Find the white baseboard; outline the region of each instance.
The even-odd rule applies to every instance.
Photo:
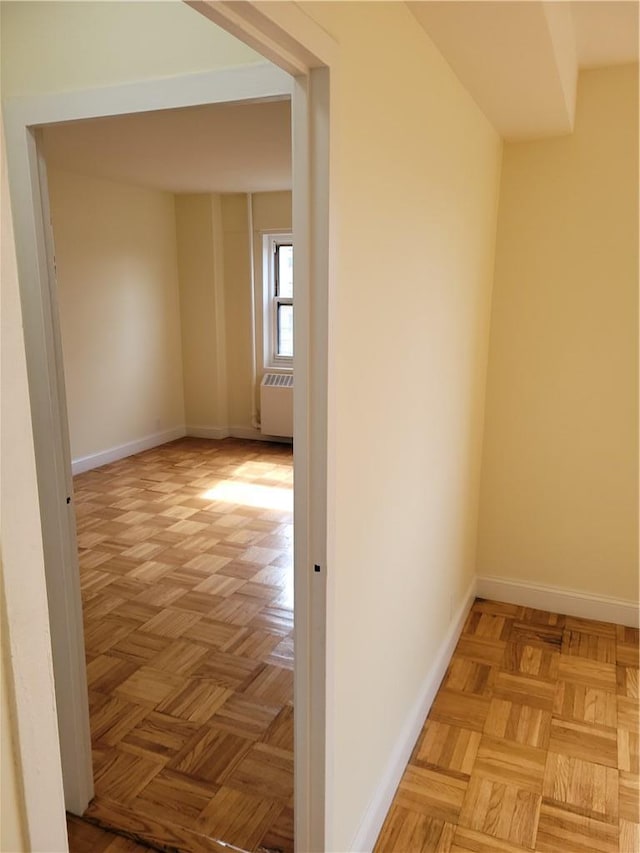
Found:
[[[407,717],[385,771],[363,818],[352,844],[348,849],[354,853],[368,853],[373,849],[410,756],[446,671],[476,595],[476,581],[474,577],[460,606],[457,611],[441,644],[435,659],[422,686],[417,700]]]
[[[218,440],[231,437],[241,439],[284,443],[291,444],[292,438],[265,435],[258,429],[250,427],[219,427],[197,426],[186,426],[186,435],[192,437],[204,438]]]
[[[478,577],[476,594],[480,597],[572,616],[620,624],[637,628],[639,624],[639,604],[632,601],[604,596],[599,596],[574,590],[494,577]]]
[[[178,426],[171,429],[149,435],[137,440],[102,451],[72,460],[72,474],[75,475],[101,466],[152,448],[185,436],[185,426]]]
[[[185,432],[188,437],[193,437],[218,440],[224,439],[230,437],[230,433],[229,428],[200,426],[192,426],[186,425]]]

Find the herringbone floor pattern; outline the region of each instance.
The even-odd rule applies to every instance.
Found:
[[[117,827],[162,848],[196,851],[227,850],[219,842],[248,851],[293,851],[293,687],[292,448],[255,442],[184,439],[80,475],[74,479],[96,796],[86,815],[104,825]],[[71,822],[72,849],[82,850],[77,822]],[[133,842],[112,840],[116,849],[137,849]],[[98,844],[95,834],[85,843]]]
[[[376,853],[598,853],[636,853],[640,848],[639,806],[638,631],[611,624],[557,615],[516,606],[476,600],[455,653],[400,784],[375,849]]]

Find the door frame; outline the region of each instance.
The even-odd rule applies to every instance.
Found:
[[[69,440],[45,165],[38,149],[39,128],[49,123],[249,99],[291,96],[293,124],[293,225],[296,242],[296,383],[294,388],[295,612],[295,849],[312,852],[325,849],[325,741],[326,535],[329,159],[329,71],[326,59],[335,52],[332,40],[311,22],[294,4],[278,4],[279,24],[251,3],[196,3],[189,4],[282,66],[257,65],[80,91],[11,99],[3,105],[9,181],[23,318],[56,689],[60,743],[67,810],[82,814],[93,793],[86,673],[76,542]],[[38,821],[38,789],[27,781],[37,778],[40,759],[26,742],[19,743],[24,776],[27,829]],[[7,590],[20,583],[19,567],[4,566]],[[282,15],[290,29],[305,28],[303,42],[296,42],[283,25]],[[17,715],[26,712],[26,698],[16,694]],[[20,612],[8,607],[9,634],[12,620],[20,618]]]

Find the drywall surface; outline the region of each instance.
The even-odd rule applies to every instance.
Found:
[[[221,318],[224,329],[224,305],[216,305],[216,296],[223,286],[221,279],[222,249],[219,219],[215,211],[221,206],[218,194],[180,194],[175,197],[179,279],[185,412],[186,424],[192,427],[226,428],[226,387],[219,388],[219,370],[226,371],[225,362],[219,364],[220,357],[217,336],[218,312],[223,313]]]
[[[0,777],[2,781],[0,788],[2,821],[0,825],[0,850],[21,853],[27,850],[23,811],[24,807],[21,786],[21,774],[17,762],[18,758],[14,742],[17,734],[12,704],[12,685],[10,681],[11,675],[8,663],[9,654],[7,637],[2,636],[0,687],[0,728],[1,732],[0,749]],[[2,619],[5,620],[4,602],[2,602]]]
[[[186,424],[188,428],[213,437],[235,431],[254,431],[252,397],[254,393],[256,414],[259,418],[259,385],[263,371],[262,358],[263,290],[262,235],[271,231],[291,231],[291,191],[251,194],[181,194],[176,196],[176,210]],[[252,289],[252,265],[250,235],[250,204],[253,210],[254,256],[254,285]],[[252,341],[255,327],[256,337],[255,349]],[[252,320],[252,300],[255,314]]]
[[[226,339],[226,353],[228,377],[228,414],[230,426],[252,426],[252,361],[253,357],[251,312],[252,296],[248,200],[246,194],[227,194],[222,197],[222,220],[224,247],[224,290],[226,325],[228,332]]]
[[[580,77],[574,135],[551,140],[505,145],[497,242],[479,532],[478,573],[633,600],[638,599],[638,67],[634,65],[583,72]]]
[[[55,171],[49,175],[52,220],[55,245],[59,304],[72,456],[75,460],[184,426],[184,408],[174,198],[171,194]]]
[[[3,97],[88,88],[248,64],[264,61],[258,54],[178,0],[163,2],[81,2],[4,2],[0,3],[1,27],[1,72]]]
[[[340,44],[340,67],[332,79],[332,225],[330,354],[328,602],[330,622],[326,850],[351,851],[362,821],[396,752],[405,722],[417,703],[454,612],[473,579],[494,242],[502,142],[403,3],[309,3],[304,7]]]

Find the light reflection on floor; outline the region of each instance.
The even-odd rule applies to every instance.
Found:
[[[215,501],[222,501],[247,506],[293,512],[293,493],[292,488],[267,486],[228,480],[221,482],[201,495],[205,499]]]

